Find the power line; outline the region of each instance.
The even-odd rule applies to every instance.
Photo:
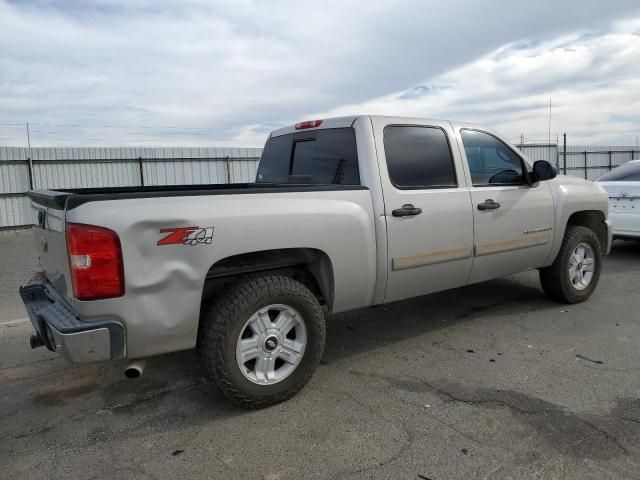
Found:
[[[167,129],[190,130],[230,130],[243,128],[245,127],[225,127],[203,126],[188,126],[166,125],[101,125],[79,124],[38,123],[31,122],[30,126],[47,127],[70,128],[103,128],[126,129]],[[0,126],[10,126],[23,127],[25,123],[0,123]]]

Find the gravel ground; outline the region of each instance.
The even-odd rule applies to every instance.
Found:
[[[640,479],[640,331],[638,277],[640,273],[640,244],[618,243],[606,261],[600,285],[590,301],[572,307],[551,302],[541,292],[534,272],[407,301],[336,316],[329,321],[326,355],[309,385],[294,399],[263,411],[247,412],[229,405],[204,378],[192,351],[152,358],[139,380],[125,380],[122,363],[73,366],[44,349],[28,349],[29,323],[5,321],[24,316],[14,291],[31,265],[24,234],[0,235],[3,256],[0,334],[0,475],[3,479],[78,478],[298,479],[302,478],[449,479],[491,478]]]

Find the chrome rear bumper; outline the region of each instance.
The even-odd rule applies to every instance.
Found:
[[[83,319],[73,308],[51,285],[51,284],[39,274],[26,285],[20,288],[20,294],[36,334],[31,340],[32,347],[43,345],[52,351],[57,352],[72,362],[83,363],[112,360],[126,357],[125,329],[121,322],[108,318]]]

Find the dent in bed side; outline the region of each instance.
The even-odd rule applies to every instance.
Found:
[[[135,358],[191,348],[195,345],[203,290],[210,267],[225,258],[261,250],[295,249],[304,248],[324,252],[331,262],[334,281],[333,311],[342,311],[370,305],[373,301],[376,278],[376,241],[373,224],[373,212],[370,192],[364,188],[286,193],[222,195],[190,197],[159,197],[143,202],[133,199],[84,203],[68,212],[69,221],[98,223],[117,232],[121,239],[125,271],[126,293],[124,297],[93,302],[76,302],[76,307],[81,314],[90,315],[111,314],[123,319],[127,329],[127,350],[130,357]],[[216,229],[213,244],[199,247],[176,245],[157,246],[159,229],[182,227],[192,225],[210,225]]]

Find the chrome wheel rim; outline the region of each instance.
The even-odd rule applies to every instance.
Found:
[[[236,358],[239,369],[245,377],[252,382],[261,385],[272,385],[285,379],[294,371],[301,361],[305,351],[307,340],[307,332],[302,316],[290,306],[282,304],[273,304],[262,308],[253,314],[244,325],[240,332],[236,347]]]
[[[595,257],[592,247],[585,243],[580,243],[574,250],[571,256],[569,266],[569,278],[573,286],[577,290],[583,290],[589,286],[593,278],[595,269]]]

